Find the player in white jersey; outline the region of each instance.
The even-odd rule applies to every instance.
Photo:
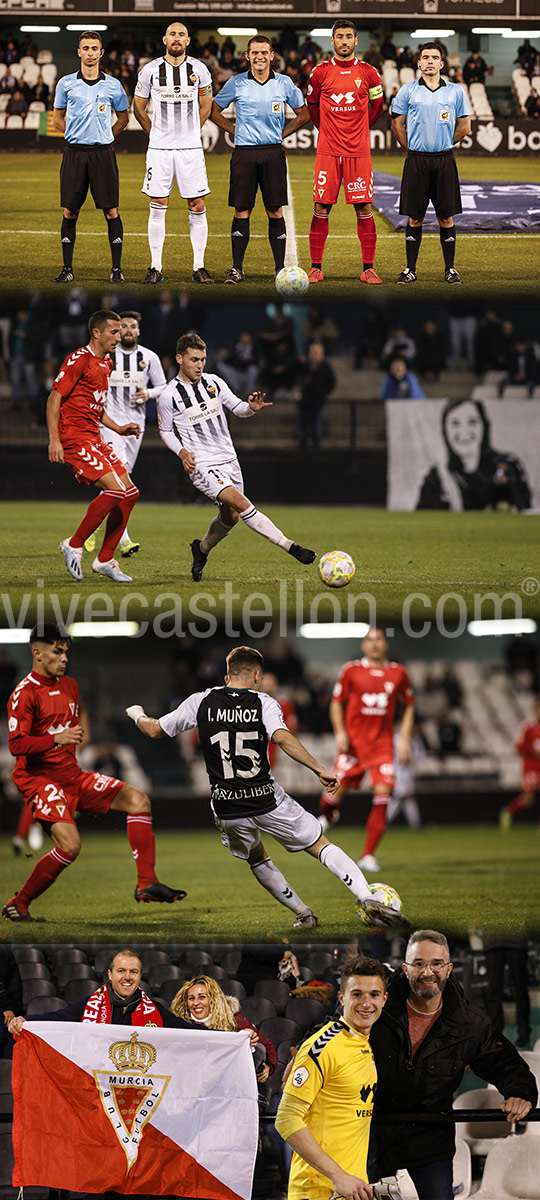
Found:
[[[146,64],[140,71],[134,95],[134,112],[137,120],[149,137],[143,193],[150,198],[148,236],[152,259],[144,284],[162,283],[162,254],[165,235],[165,220],[169,197],[176,179],[181,196],[188,200],[190,236],[193,249],[193,282],[211,284],[213,280],[204,266],[204,256],[208,235],[208,230],[204,198],[209,192],[201,133],[202,126],[210,114],[212,99],[212,85],[210,72],[204,63],[186,56],[190,40],[186,26],[176,20],[168,26],[162,40],[166,48],[165,55]],[[154,117],[148,115],[147,108],[151,97]]]
[[[248,417],[268,406],[263,393],[255,392],[245,402],[238,398],[220,377],[203,373],[206,360],[206,344],[197,334],[186,334],[178,339],[176,351],[179,373],[160,394],[157,401],[159,430],[163,441],[181,461],[194,486],[219,505],[219,514],[214,517],[202,539],[191,542],[193,560],[191,570],[193,581],[200,581],[209,552],[230,532],[241,518],[248,527],[282,548],[303,564],[311,564],[316,558],[315,552],[291,541],[244,495],[242,474],[223,410],[223,406],[239,417]]]

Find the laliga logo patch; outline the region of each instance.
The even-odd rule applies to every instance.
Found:
[[[137,1160],[143,1128],[160,1103],[172,1076],[157,1076],[150,1072],[157,1058],[156,1049],[150,1043],[138,1042],[138,1033],[134,1031],[129,1042],[116,1041],[109,1047],[109,1057],[114,1065],[113,1070],[92,1071],[103,1108],[126,1155],[129,1171]]]
[[[309,1072],[306,1067],[302,1066],[295,1070],[292,1080],[293,1086],[297,1087],[301,1087],[309,1078]]]

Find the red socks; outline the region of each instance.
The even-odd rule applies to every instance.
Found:
[[[322,262],[326,240],[328,235],[329,227],[329,220],[327,215],[321,215],[314,213],[312,219],[309,236],[309,244],[310,248],[311,262],[317,264]]]
[[[27,804],[23,803],[21,807],[21,810],[16,830],[15,836],[24,840],[25,839],[34,820],[31,810]]]
[[[16,895],[17,906],[25,913],[30,903],[49,888],[63,870],[75,861],[77,855],[72,855],[55,848],[43,857],[39,861],[24,885]]]
[[[113,558],[116,547],[127,524],[132,510],[140,494],[135,485],[131,485],[124,493],[116,493],[116,504],[110,511],[108,516],[103,544],[98,556],[99,562],[108,562]]]
[[[149,813],[127,815],[127,834],[136,864],[138,887],[143,888],[158,880],[154,870],[155,858],[155,843],[152,822],[152,817]]]
[[[372,807],[366,826],[366,834],[364,848],[362,852],[362,856],[373,855],[376,848],[382,837],[386,827],[387,819],[387,811],[390,795],[374,795]]]
[[[528,807],[528,805],[523,796],[520,793],[507,807],[507,812],[513,816],[517,812]]]
[[[364,267],[368,266],[373,264],[376,248],[377,237],[374,218],[372,214],[365,216],[358,215],[357,226],[357,231],[361,246],[363,263]]]

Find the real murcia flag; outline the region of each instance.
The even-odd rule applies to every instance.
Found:
[[[13,1063],[15,1186],[37,1186],[102,1193],[109,1190],[131,1195],[154,1194],[222,1200],[246,1200],[250,1197],[258,1134],[257,1092],[248,1032],[235,1033],[80,1023],[27,1022],[16,1044]]]

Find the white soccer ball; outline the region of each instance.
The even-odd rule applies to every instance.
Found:
[[[275,286],[280,295],[287,297],[297,297],[305,293],[309,286],[308,274],[302,268],[295,266],[289,266],[280,270],[275,279]]]
[[[388,885],[381,883],[371,883],[369,888],[373,898],[395,912],[401,912],[402,908],[401,898],[395,889]],[[357,911],[360,922],[368,928],[372,925],[373,917],[365,913],[360,901],[357,906]]]
[[[343,551],[335,550],[325,554],[320,560],[318,568],[321,580],[328,586],[332,588],[340,588],[345,586],[353,579],[355,572],[355,564],[350,555]]]

